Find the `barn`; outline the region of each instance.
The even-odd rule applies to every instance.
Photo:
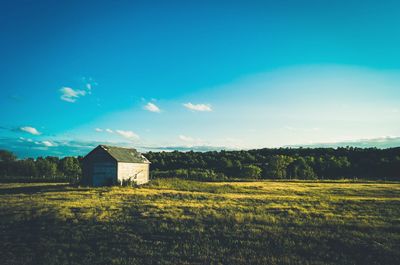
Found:
[[[115,185],[119,183],[123,183],[125,181],[132,181],[139,185],[149,182],[149,172],[150,162],[140,153],[135,149],[103,145],[99,145],[90,152],[83,158],[82,179],[82,185],[98,186]]]

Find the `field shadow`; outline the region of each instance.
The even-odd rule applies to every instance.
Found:
[[[56,192],[69,192],[74,190],[70,184],[61,184],[57,185],[40,185],[34,186],[16,187],[4,188],[0,189],[0,195],[15,194],[33,194],[37,193]]]

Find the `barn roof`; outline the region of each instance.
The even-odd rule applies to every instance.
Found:
[[[125,148],[113,146],[104,145],[100,145],[100,147],[110,154],[113,158],[119,162],[138,163],[150,163],[144,156],[135,149],[131,148]]]

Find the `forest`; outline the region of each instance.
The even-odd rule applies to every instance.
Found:
[[[81,163],[82,157],[66,157],[62,158],[51,156],[34,158],[18,159],[16,155],[9,151],[5,150],[0,150],[0,182],[65,182],[78,183],[81,176]]]
[[[400,178],[400,148],[379,149],[375,148],[361,148],[346,147],[342,148],[298,148],[260,149],[244,151],[196,152],[150,152],[145,155],[152,163],[151,167],[156,175],[165,177],[169,176],[193,179],[223,180],[234,179],[349,179],[394,180]]]
[[[323,180],[352,179],[387,180],[400,180],[400,147],[387,149],[343,147],[341,148],[297,148],[259,149],[244,151],[181,152],[177,151],[169,152],[149,152],[144,154],[151,162],[151,178],[165,178],[176,177],[185,179],[211,181],[250,179],[299,179],[308,180],[319,179]],[[22,159],[18,159],[16,155],[6,150],[0,150],[0,181],[5,182],[19,181],[24,182],[40,182],[45,181],[68,182],[79,182],[81,174],[81,162],[83,157],[65,157],[61,158],[52,156]]]

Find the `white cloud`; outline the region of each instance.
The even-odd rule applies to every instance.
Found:
[[[58,145],[53,142],[48,140],[40,141],[36,141],[34,142],[30,139],[21,139],[22,141],[20,142],[31,143],[32,143],[39,146],[46,147],[54,147]]]
[[[33,142],[33,140],[28,138],[20,137],[19,138],[19,142]]]
[[[102,128],[95,128],[95,131],[98,132],[106,132],[112,134],[115,132],[116,132],[116,131],[109,128],[104,129]]]
[[[20,127],[19,130],[25,132],[35,135],[39,135],[41,134],[36,128],[28,126],[23,126],[25,127]]]
[[[132,131],[116,130],[115,132],[123,137],[131,140],[135,140],[139,139],[139,136],[135,133]]]
[[[97,132],[103,132],[114,133],[114,130],[108,129],[110,128],[105,129],[99,128],[95,128],[97,129],[93,129]]]
[[[195,138],[190,136],[184,135],[179,135],[178,137],[181,142],[182,146],[186,148],[192,148],[207,147],[211,148],[210,150],[214,148],[227,149],[245,149],[243,140],[236,138],[228,137],[222,138],[218,138],[211,140],[206,140],[199,138]]]
[[[150,112],[154,112],[158,113],[161,112],[160,108],[156,105],[154,103],[148,102],[144,107],[144,109],[150,111]]]
[[[212,111],[212,108],[210,104],[193,104],[190,102],[183,104],[183,106],[190,110],[194,111],[198,111],[207,112]]]
[[[92,88],[92,84],[88,83],[86,85],[87,90],[90,91]]]
[[[65,101],[73,103],[80,97],[83,96],[85,96],[87,92],[84,90],[75,90],[69,87],[62,87],[60,90],[61,94],[62,94],[60,98]]]
[[[190,147],[195,146],[199,146],[210,145],[207,142],[199,138],[195,138],[188,136],[183,135],[179,135],[178,137],[181,141],[185,143],[185,146]]]
[[[139,138],[139,136],[135,133],[133,131],[125,130],[114,130],[109,128],[105,129],[99,128],[95,128],[95,131],[100,132],[104,132],[112,134],[116,133],[117,134],[127,139],[134,140],[140,139]]]
[[[183,135],[179,135],[179,139],[185,142],[194,142],[195,140],[191,137]]]
[[[46,141],[42,141],[41,144],[47,147],[51,147],[56,146],[55,144],[50,141],[44,140]]]

